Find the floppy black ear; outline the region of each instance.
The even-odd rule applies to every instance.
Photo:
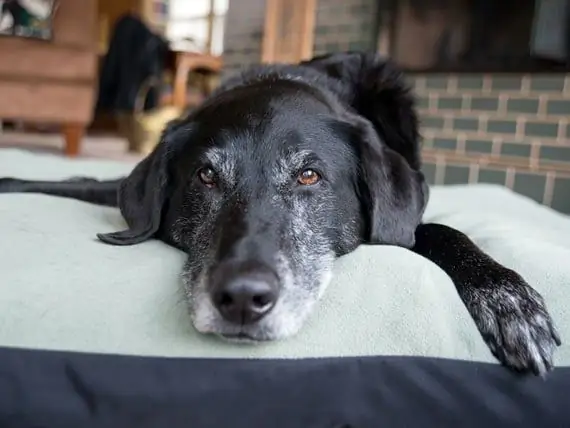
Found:
[[[412,168],[418,170],[421,166],[421,153],[418,117],[415,107],[415,99],[399,67],[387,58],[377,53],[357,52],[348,52],[323,55],[302,64],[316,69],[324,73],[335,82],[329,89],[338,94],[340,99],[348,104],[359,115],[369,120],[385,144],[405,158]]]
[[[175,152],[174,142],[176,131],[183,125],[182,121],[174,121],[168,124],[161,137],[161,141],[150,154],[137,165],[130,174],[121,182],[118,193],[118,204],[122,215],[128,225],[128,229],[116,232],[96,235],[100,240],[111,245],[134,245],[153,238],[160,226],[163,208],[169,194],[169,176],[168,165]]]
[[[364,209],[369,216],[369,228],[368,233],[369,243],[394,245],[410,248],[415,244],[415,231],[420,223],[428,201],[429,191],[428,186],[422,173],[412,168],[404,158],[381,141],[373,126],[366,119],[358,118],[355,123],[356,129],[356,145],[360,158],[360,173],[361,195]]]
[[[319,56],[302,64],[319,70],[328,76],[334,83],[329,84],[329,89],[338,95],[340,101],[347,104],[354,113],[346,113],[360,158],[361,168],[360,174],[364,209],[369,213],[369,242],[402,246],[409,248],[415,244],[414,232],[420,222],[428,200],[428,186],[421,171],[421,152],[418,119],[413,97],[400,69],[385,57],[375,53],[348,52]]]

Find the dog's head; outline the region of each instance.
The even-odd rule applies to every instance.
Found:
[[[297,332],[330,281],[334,258],[354,250],[360,243],[380,243],[410,247],[427,199],[423,176],[412,169],[400,155],[387,146],[369,121],[349,111],[328,94],[306,83],[287,79],[262,80],[222,91],[185,119],[171,125],[165,132],[159,145],[123,182],[120,191],[120,207],[129,230],[98,236],[105,242],[117,245],[131,245],[156,237],[178,247],[189,254],[183,276],[193,322],[197,330],[230,338],[259,341],[283,338]]]

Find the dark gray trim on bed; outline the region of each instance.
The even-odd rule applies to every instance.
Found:
[[[4,428],[21,427],[169,427],[215,428],[220,427],[244,428],[261,427],[323,428],[408,427],[566,427],[570,418],[568,395],[570,388],[570,367],[557,368],[545,380],[532,376],[520,376],[494,364],[421,357],[404,357],[392,356],[308,359],[266,359],[260,360],[159,358],[0,348],[0,426]]]

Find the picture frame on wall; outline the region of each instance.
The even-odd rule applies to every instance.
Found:
[[[0,0],[0,36],[6,36],[28,38],[44,40],[50,40],[53,35],[53,20],[57,5],[57,0]]]

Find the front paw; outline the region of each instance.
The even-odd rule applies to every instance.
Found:
[[[561,345],[560,337],[548,312],[542,296],[525,282],[523,278],[512,270],[506,269],[498,275],[493,275],[493,283],[477,287],[468,287],[462,296],[479,330],[495,357],[509,368],[522,372],[532,372],[537,375],[543,376],[553,368],[553,355],[556,347]]]

